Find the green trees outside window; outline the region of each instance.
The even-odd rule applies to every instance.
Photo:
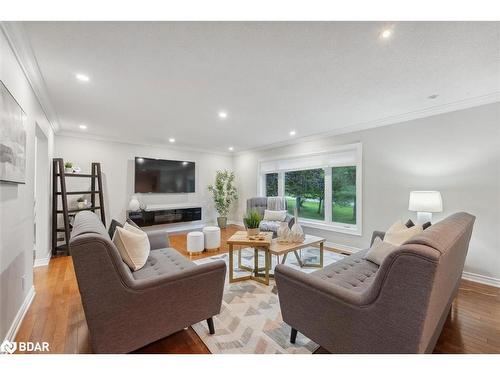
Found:
[[[288,213],[294,214],[295,207],[298,207],[298,216],[306,219],[325,220],[324,207],[324,169],[314,169],[286,172],[285,175],[285,196],[287,200]]]
[[[349,224],[356,224],[356,166],[348,166],[346,167],[332,167],[332,221],[335,222]]]
[[[269,197],[273,197],[278,196],[278,173],[269,173],[265,175],[266,196]]]

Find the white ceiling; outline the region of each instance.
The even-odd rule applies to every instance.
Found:
[[[25,22],[24,27],[45,82],[50,101],[57,115],[63,133],[74,132],[91,136],[148,144],[168,144],[169,136],[177,139],[176,145],[224,152],[231,146],[240,151],[289,141],[292,128],[298,133],[294,138],[357,129],[362,124],[385,124],[384,119],[418,116],[435,110],[470,106],[500,93],[500,23],[470,22],[155,22]],[[90,82],[84,84],[75,79],[75,72],[89,74]],[[380,32],[390,26],[394,34],[387,40],[380,38]],[[228,111],[228,118],[222,121],[217,115],[219,110]],[[77,128],[82,122],[89,126],[85,132]],[[431,94],[439,94],[435,100],[427,99]]]

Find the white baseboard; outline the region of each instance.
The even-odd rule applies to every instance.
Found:
[[[325,244],[326,247],[335,249],[348,254],[352,254],[362,250],[362,249],[355,247],[340,244],[331,242],[330,241],[326,241]]]
[[[479,283],[496,287],[500,288],[500,279],[482,275],[474,273],[464,271],[462,274],[462,279],[463,279]]]
[[[35,289],[32,285],[26,297],[18,311],[3,341],[6,340],[10,341],[14,341],[20,326],[35,296]]]
[[[37,258],[35,259],[33,267],[47,266],[49,264],[51,257],[50,253],[49,256],[44,258]]]

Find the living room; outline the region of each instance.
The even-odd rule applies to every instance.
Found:
[[[2,353],[23,354],[417,354],[500,354],[500,21],[318,21],[204,21],[146,21],[127,18],[110,21],[0,21],[1,83],[0,198],[0,336]]]

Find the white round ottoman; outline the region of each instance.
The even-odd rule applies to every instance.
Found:
[[[220,228],[215,226],[207,226],[203,228],[204,240],[205,243],[204,246],[207,251],[218,251],[220,247],[221,243],[221,239]]]
[[[204,235],[202,232],[196,231],[192,231],[194,232],[189,232],[187,235],[187,251],[190,253],[199,253],[203,252],[204,248]]]

